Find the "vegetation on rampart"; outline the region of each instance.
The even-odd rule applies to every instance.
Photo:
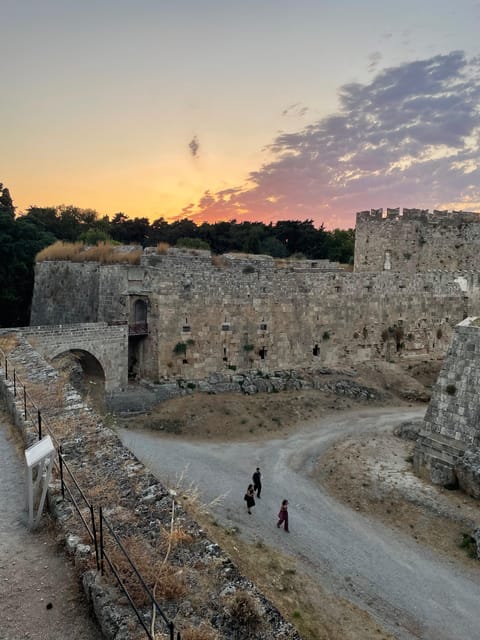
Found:
[[[80,242],[72,243],[67,243],[62,241],[58,241],[39,252],[36,257],[36,262],[49,261],[66,260],[74,262],[98,262],[102,264],[114,264],[118,263],[139,264],[142,253],[142,249],[133,247],[128,251],[118,249],[114,244],[103,242],[93,246],[86,245]]]

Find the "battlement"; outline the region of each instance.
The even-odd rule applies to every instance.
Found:
[[[463,222],[468,223],[480,223],[480,213],[470,212],[459,210],[434,210],[413,208],[387,208],[385,212],[383,208],[379,208],[357,212],[356,217],[357,226],[363,223],[374,223],[380,221],[397,221],[401,222],[408,221],[415,221],[432,224],[444,221],[455,223]]]

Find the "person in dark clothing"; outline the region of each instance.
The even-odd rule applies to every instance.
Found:
[[[279,529],[283,523],[284,525],[284,530],[289,533],[288,514],[288,500],[284,499],[282,502],[278,516],[277,526]]]
[[[257,498],[260,498],[261,490],[262,489],[261,476],[260,468],[258,467],[257,467],[255,472],[254,472],[252,477],[254,490],[256,493]]]
[[[251,507],[255,506],[254,492],[254,488],[252,484],[249,484],[247,490],[245,494],[244,499],[246,502],[247,509],[247,513],[251,515]]]

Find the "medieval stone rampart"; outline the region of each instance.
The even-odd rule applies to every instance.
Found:
[[[356,219],[355,254],[355,272],[405,271],[410,273],[434,270],[459,271],[472,268],[476,263],[480,249],[480,214],[460,211],[433,211],[404,208],[402,214],[399,209],[387,209],[385,217],[382,209],[359,212]]]
[[[144,336],[130,339],[130,367],[138,376],[156,381],[167,378],[202,379],[213,371],[258,369],[264,372],[352,364],[378,357],[390,359],[411,355],[444,356],[454,326],[466,317],[480,312],[478,275],[473,272],[411,272],[350,273],[324,261],[278,261],[266,256],[212,256],[207,252],[170,251],[162,255],[146,250],[139,266],[72,263],[44,262],[37,264],[31,324],[61,324],[86,321],[135,323],[137,307],[143,308],[148,329]],[[63,305],[52,306],[48,298],[54,287]],[[84,299],[91,301],[92,307],[87,309]]]
[[[456,486],[457,484],[468,493],[478,498],[480,497],[480,460],[478,454],[480,442],[480,407],[479,403],[480,373],[480,318],[467,318],[456,327],[441,370],[434,388],[421,433],[417,442],[414,458],[414,465],[417,472],[425,475],[436,484]]]

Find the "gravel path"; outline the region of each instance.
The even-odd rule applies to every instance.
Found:
[[[338,438],[353,432],[390,429],[404,420],[421,416],[425,409],[369,409],[330,415],[313,426],[303,428],[286,438],[259,442],[236,443],[188,442],[142,431],[118,430],[123,442],[162,480],[174,487],[176,477],[186,469],[186,479],[198,485],[203,501],[208,502],[225,493],[225,500],[211,507],[218,522],[227,527],[237,526],[245,540],[261,539],[298,559],[301,568],[318,578],[323,585],[368,611],[399,639],[446,640],[470,640],[480,637],[480,619],[478,613],[480,594],[478,572],[460,567],[401,535],[338,503],[308,476],[318,457]],[[242,497],[256,466],[260,466],[263,474],[262,497],[249,517]],[[290,534],[275,528],[276,516],[282,498],[289,498]]]
[[[100,640],[102,636],[90,616],[72,567],[62,553],[58,552],[52,535],[44,531],[30,533],[26,528],[27,515],[24,509],[24,468],[19,458],[7,417],[0,410],[0,511],[2,515],[0,523],[0,640],[17,640],[21,639],[38,640]]]

